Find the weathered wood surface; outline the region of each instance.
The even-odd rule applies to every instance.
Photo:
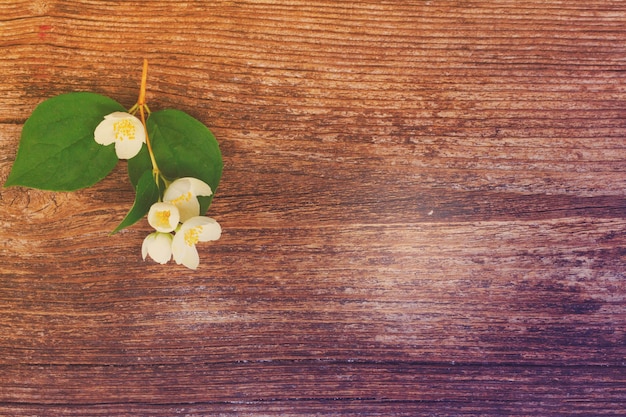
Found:
[[[626,3],[620,0],[528,1],[228,1],[17,1],[0,4],[0,181],[5,181],[15,156],[22,124],[39,101],[68,91],[92,91],[108,95],[130,107],[136,101],[142,58],[149,58],[148,101],[153,110],[172,107],[187,111],[211,127],[220,142],[225,162],[224,178],[210,212],[225,228],[221,241],[200,246],[202,263],[198,272],[141,261],[140,244],[150,229],[145,221],[113,237],[107,236],[133,202],[123,163],[100,185],[75,193],[53,193],[16,187],[0,190],[0,416],[214,415],[622,415],[626,406],[626,143]]]

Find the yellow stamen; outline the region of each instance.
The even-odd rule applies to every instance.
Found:
[[[170,201],[172,202],[171,203],[175,205],[181,202],[189,202],[192,197],[192,193],[190,192],[186,192],[188,193],[183,194],[175,199]]]
[[[135,127],[130,120],[126,119],[118,121],[113,124],[113,128],[116,140],[121,141],[125,139],[131,140],[135,139]]]
[[[201,230],[200,226],[189,229],[189,230],[186,231],[184,236],[185,242],[188,246],[192,246],[196,244],[199,240],[199,235]]]
[[[166,228],[170,226],[170,220],[169,222],[170,214],[171,214],[169,210],[165,210],[163,211],[157,211],[156,214],[156,223],[161,227],[162,227]]]

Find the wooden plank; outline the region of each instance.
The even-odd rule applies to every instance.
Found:
[[[511,362],[616,365],[622,364],[623,334],[619,319],[624,313],[624,283],[622,277],[624,222],[612,220],[583,221],[578,218],[544,222],[467,224],[376,225],[346,227],[290,228],[231,229],[208,253],[211,270],[201,275],[183,271],[174,277],[160,276],[163,267],[128,260],[128,249],[115,241],[123,239],[138,247],[143,235],[122,236],[93,251],[107,251],[108,257],[97,257],[85,246],[97,236],[68,237],[41,244],[37,258],[17,259],[0,273],[4,303],[2,324],[14,342],[2,350],[3,363],[13,363],[25,355],[37,363],[100,363],[105,357],[109,364],[147,361],[155,363],[193,361],[272,360],[284,357],[331,357],[347,359]],[[32,265],[35,260],[47,268],[46,274]],[[198,339],[207,350],[194,348]],[[182,280],[182,286],[174,285],[172,280]],[[162,338],[159,350],[153,343]],[[88,263],[89,268],[71,269]]]
[[[58,405],[68,403],[85,406],[110,403],[169,404],[175,397],[180,404],[253,402],[262,399],[269,402],[326,401],[351,400],[398,403],[407,401],[452,402],[467,403],[474,401],[485,403],[530,402],[543,400],[554,405],[567,396],[567,402],[588,401],[592,396],[587,383],[595,386],[594,394],[609,402],[620,401],[626,389],[624,372],[615,368],[593,367],[503,367],[495,365],[489,368],[483,366],[427,365],[408,363],[340,363],[325,361],[275,361],[270,363],[247,362],[204,365],[200,364],[144,366],[90,366],[72,365],[70,369],[46,365],[23,367],[11,367],[3,377],[7,389],[3,396],[6,402],[16,402],[26,394],[37,395],[42,404]]]

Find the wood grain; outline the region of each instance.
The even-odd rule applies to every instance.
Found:
[[[143,57],[150,60],[147,100],[152,110],[176,107],[207,123],[219,140],[225,163],[224,176],[209,214],[224,226],[221,240],[202,245],[199,271],[141,261],[140,245],[150,229],[145,220],[113,237],[108,235],[132,204],[134,196],[122,163],[99,185],[73,193],[54,193],[17,187],[0,189],[0,416],[370,415],[374,416],[459,415],[621,415],[626,407],[626,143],[626,62],[626,4],[616,0],[532,1],[360,1],[347,3],[321,0],[209,1],[16,1],[0,5],[0,181],[5,181],[14,160],[23,123],[40,101],[67,91],[91,91],[111,96],[129,108],[136,100]]]

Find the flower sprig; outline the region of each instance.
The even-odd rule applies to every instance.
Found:
[[[142,255],[144,259],[148,255],[154,260],[162,264],[166,263],[173,257],[178,264],[182,264],[191,269],[196,269],[199,264],[199,256],[195,247],[196,243],[218,240],[221,235],[221,227],[215,219],[209,217],[199,216],[200,208],[197,197],[202,196],[211,196],[212,192],[210,186],[202,181],[191,177],[176,179],[165,189],[164,200],[152,204],[148,213],[148,222],[156,230],[145,238],[142,247]]]
[[[182,111],[171,109],[151,112],[146,102],[146,92],[148,61],[144,60],[138,101],[128,110],[112,99],[98,94],[83,92],[63,94],[44,101],[33,112],[24,125],[15,162],[4,186],[18,185],[54,191],[72,191],[91,186],[104,178],[115,166],[120,159],[127,160],[129,177],[136,192],[135,201],[132,208],[113,233],[130,226],[145,216],[155,231],[146,236],[142,245],[142,255],[144,259],[148,256],[160,264],[172,260],[194,270],[199,266],[199,256],[195,246],[198,242],[213,241],[220,238],[221,228],[217,220],[204,216],[210,205],[220,180],[223,166],[219,146],[210,130],[200,122]]]

